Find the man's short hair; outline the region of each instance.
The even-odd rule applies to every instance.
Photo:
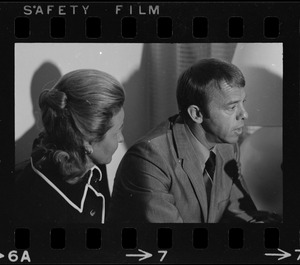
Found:
[[[180,114],[185,118],[189,117],[187,110],[190,105],[197,105],[204,115],[207,115],[208,111],[208,104],[215,89],[220,89],[226,85],[232,87],[245,87],[245,80],[242,73],[238,67],[230,63],[214,58],[207,59],[202,59],[184,71],[178,79],[177,88],[177,101]]]

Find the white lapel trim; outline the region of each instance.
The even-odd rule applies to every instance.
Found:
[[[101,197],[103,202],[102,204],[102,208],[101,223],[104,224],[105,216],[105,198],[102,193],[96,191],[92,185],[90,184],[91,178],[92,178],[94,169],[98,170],[99,174],[100,174],[99,181],[103,180],[102,179],[102,173],[100,169],[95,165],[90,169],[90,175],[88,181],[86,185],[86,187],[90,188],[95,194],[97,197]]]
[[[44,174],[34,167],[33,162],[31,157],[31,164],[32,168],[34,171],[36,173],[46,181],[54,190],[58,192],[58,194],[62,196],[71,206],[81,213],[83,212],[84,204],[86,197],[88,189],[89,188],[94,192],[97,197],[101,197],[103,202],[102,208],[102,212],[101,223],[104,223],[105,217],[105,198],[102,193],[98,192],[91,186],[90,182],[93,175],[93,171],[94,169],[98,170],[100,175],[99,180],[99,181],[102,180],[102,173],[100,169],[95,165],[90,169],[90,173],[88,181],[84,189],[83,198],[82,196],[80,207],[79,207],[68,198],[56,185],[47,178]]]

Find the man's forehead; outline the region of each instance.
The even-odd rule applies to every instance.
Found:
[[[220,82],[220,87],[222,92],[226,92],[224,93],[229,95],[232,94],[242,95],[241,96],[245,95],[245,91],[244,87],[239,87],[235,85],[230,85],[226,82],[225,81],[221,83]]]
[[[244,99],[246,95],[245,90],[243,87],[231,86],[225,82],[219,85],[221,89],[217,88],[216,87],[211,95],[212,100],[220,101],[225,102],[238,101]]]
[[[229,89],[233,87],[234,86],[229,84],[224,80],[218,84],[220,85],[220,86],[222,90],[224,89],[225,90]]]

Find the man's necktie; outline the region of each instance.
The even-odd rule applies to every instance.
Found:
[[[214,152],[210,151],[210,155],[207,161],[206,160],[204,176],[204,181],[206,188],[207,197],[208,207],[210,202],[211,192],[213,180],[215,169],[215,156]]]

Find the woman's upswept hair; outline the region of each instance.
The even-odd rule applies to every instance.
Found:
[[[194,105],[198,106],[203,113],[207,115],[207,108],[214,89],[219,89],[221,90],[224,85],[231,87],[245,87],[245,80],[242,73],[238,67],[230,63],[214,58],[209,58],[207,59],[202,59],[190,67],[182,73],[178,80],[177,87],[177,101],[179,110],[182,116],[186,118],[189,117],[187,110],[189,106]]]
[[[122,86],[115,78],[108,74],[98,70],[83,69],[70,72],[61,77],[54,87],[49,90],[45,90],[40,94],[39,103],[42,115],[42,119],[44,130],[33,152],[43,149],[53,160],[55,164],[58,164],[60,171],[66,181],[81,176],[87,169],[88,162],[86,156],[86,151],[84,145],[84,141],[90,142],[98,142],[102,140],[107,132],[112,126],[111,120],[113,116],[119,112],[124,104],[125,96],[124,90]],[[36,162],[38,166],[41,166],[45,157]]]

